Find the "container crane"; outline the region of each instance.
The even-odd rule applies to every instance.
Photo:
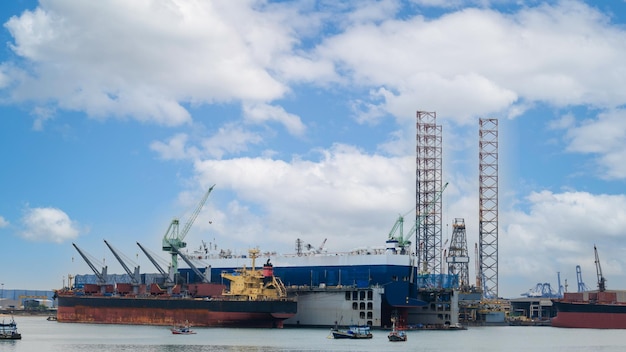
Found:
[[[102,271],[99,271],[88,257],[87,253],[82,250],[74,243],[72,244],[81,256],[92,270],[98,279],[97,283],[100,287],[102,293],[104,293],[106,288],[105,286],[107,282],[107,266],[103,266]]]
[[[163,238],[162,245],[162,250],[170,253],[173,271],[176,273],[178,270],[178,257],[179,250],[186,247],[186,243],[184,239],[204,205],[209,195],[215,186],[214,185],[209,188],[188,220],[183,229],[179,233],[179,219],[174,218],[170,224]]]
[[[399,248],[404,249],[411,245],[410,239],[417,229],[421,224],[425,218],[429,215],[432,209],[438,201],[444,191],[448,185],[448,182],[446,182],[440,191],[437,192],[433,200],[422,214],[418,214],[414,223],[410,230],[405,234],[403,228],[404,221],[404,217],[413,212],[413,209],[404,214],[399,216],[391,230],[388,237],[388,244],[391,240],[393,242],[397,241]]]
[[[140,268],[138,264],[132,272],[130,269],[122,259],[119,253],[105,240],[104,241],[105,243],[114,255],[123,268],[129,276],[132,284],[134,293],[137,294],[138,292],[138,287],[141,283]]]
[[[599,292],[604,292],[606,289],[606,280],[603,276],[598,253],[596,246],[594,244],[595,262],[597,274]]]
[[[563,296],[559,292],[555,292],[551,287],[550,283],[537,283],[535,287],[530,289],[528,292],[520,294],[522,296],[538,298],[559,298]]]

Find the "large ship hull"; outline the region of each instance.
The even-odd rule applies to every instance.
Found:
[[[183,323],[187,323],[193,326],[216,327],[257,327],[282,328],[284,320],[295,315],[297,310],[297,302],[288,300],[264,301],[211,300],[200,299],[139,297],[81,296],[59,295],[58,300],[57,320],[60,322],[151,325],[175,325]]]
[[[569,293],[565,293],[564,299],[554,300],[553,304],[557,311],[557,316],[551,319],[551,324],[553,327],[574,328],[618,329],[626,329],[626,291],[608,291],[604,292],[590,291],[592,292]]]
[[[404,314],[406,324],[437,326],[448,326],[458,323],[458,298],[449,288],[454,286],[453,282],[441,281],[455,276],[436,275],[424,276],[418,274],[414,256],[380,248],[373,248],[337,253],[321,253],[297,255],[282,255],[274,253],[264,253],[259,258],[274,262],[273,272],[284,282],[290,297],[297,297],[297,314],[283,322],[287,326],[333,326],[338,322],[356,322],[382,328],[391,326],[391,315]],[[207,275],[213,283],[217,283],[221,273],[231,271],[250,260],[244,255],[217,255],[194,253],[188,257],[193,258],[197,267],[206,268]],[[180,268],[181,276],[188,278],[190,282],[200,281],[192,269]],[[80,275],[75,278],[78,286],[95,282],[97,278],[93,275],[87,276]],[[152,282],[152,274],[144,274],[145,283]],[[418,287],[431,287],[434,289],[419,292]],[[118,282],[124,279],[118,278]]]
[[[605,304],[583,303],[561,302],[553,302],[557,311],[557,316],[551,319],[551,324],[553,327],[576,328],[618,329],[626,329],[626,304]]]

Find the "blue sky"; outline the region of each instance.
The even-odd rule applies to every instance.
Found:
[[[443,196],[445,222],[465,218],[470,256],[478,239],[478,118],[499,118],[499,294],[514,298],[542,281],[557,287],[557,271],[572,291],[576,289],[575,265],[581,265],[586,286],[595,287],[594,244],[598,246],[608,288],[626,288],[625,236],[626,220],[626,1],[445,1],[441,0],[327,2],[295,1],[100,1],[43,0],[10,2],[0,9],[0,112],[0,229],[5,267],[0,278],[6,289],[51,289],[60,287],[68,274],[92,273],[72,246],[72,242],[109,265],[109,273],[124,273],[102,240],[106,240],[141,265],[142,272],[156,271],[134,244],[138,241],[157,253],[172,217],[187,218],[209,186],[217,184],[186,239],[191,250],[204,241],[243,252],[253,246],[265,251],[294,252],[296,238],[317,246],[327,237],[326,248],[331,252],[383,244],[398,215],[410,210],[415,202],[415,111],[435,111],[443,130],[444,182],[450,182]],[[445,225],[444,238],[452,235]]]

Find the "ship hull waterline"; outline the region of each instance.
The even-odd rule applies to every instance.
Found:
[[[554,302],[557,309],[557,316],[551,319],[551,323],[552,327],[572,328],[618,329],[626,329],[626,305],[597,304],[585,303],[568,303]]]
[[[172,326],[183,323],[187,323],[193,326],[204,327],[249,327],[282,328],[284,320],[296,315],[297,305],[296,301],[245,301],[162,298],[142,298],[71,296],[66,297],[60,296],[58,300],[57,321],[63,323],[86,323]]]

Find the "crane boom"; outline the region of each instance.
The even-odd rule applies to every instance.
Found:
[[[166,272],[156,260],[149,252],[146,248],[145,248],[138,242],[136,242],[139,247],[153,264],[161,274],[165,282],[165,286],[169,295],[172,293],[172,289],[175,284],[174,277],[174,272],[171,266],[169,268],[169,272]]]
[[[405,238],[403,230],[404,216],[400,215],[389,234],[389,239],[393,239],[398,241],[399,246],[403,247],[408,245],[410,239],[417,229],[421,224],[427,215],[429,215],[432,210],[438,201],[441,197],[444,191],[448,185],[447,181],[442,188],[442,189],[437,192],[433,201],[429,204],[427,208],[422,214],[417,214],[415,222],[411,228],[407,233],[407,235]],[[399,233],[396,235],[394,234]]]
[[[72,244],[82,257],[98,278],[98,284],[102,285],[106,284],[107,280],[107,266],[103,266],[102,272],[98,271],[94,264],[92,262],[88,257],[86,253],[81,250],[75,243],[72,243]]]
[[[598,288],[600,292],[604,292],[606,289],[606,280],[603,276],[598,253],[596,246],[594,244],[595,262],[596,267],[598,282]]]
[[[125,271],[126,271],[130,278],[132,284],[136,285],[140,284],[141,278],[140,280],[139,266],[135,267],[135,268],[134,272],[129,269],[129,268],[115,249],[105,240],[104,241],[105,243],[114,255]]]
[[[203,283],[210,283],[210,279],[206,276],[211,272],[205,271],[204,275],[191,261],[187,256],[176,249],[174,249],[189,266],[194,272],[197,276],[201,278]]]
[[[137,244],[144,253],[153,264],[160,273],[164,275],[167,275],[167,273],[158,263],[146,249],[138,242],[136,242]]]

